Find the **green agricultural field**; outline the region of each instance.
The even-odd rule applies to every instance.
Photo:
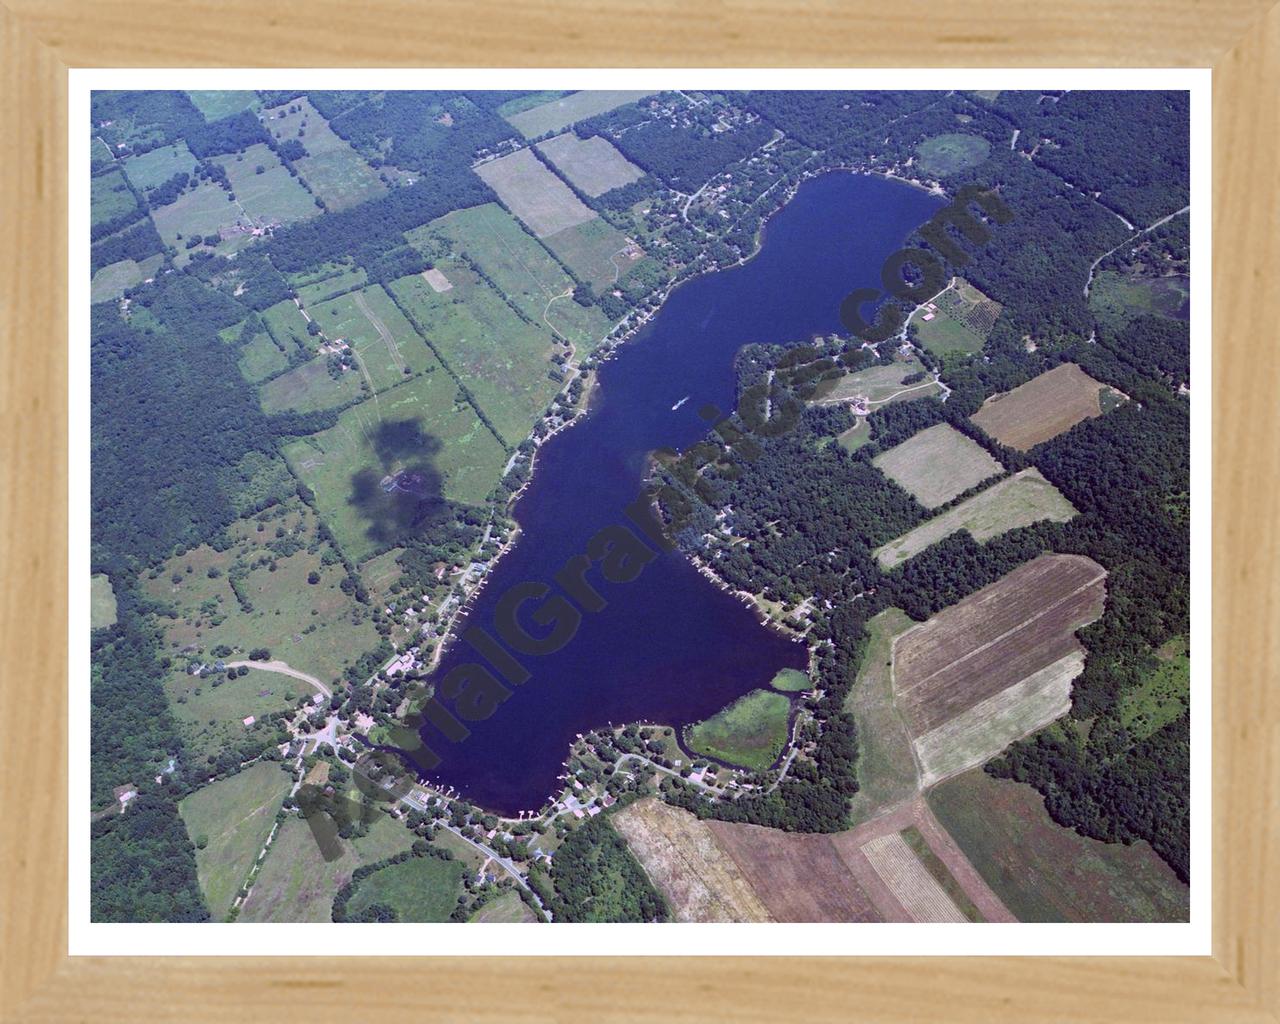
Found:
[[[883,569],[893,569],[931,545],[960,530],[967,530],[976,541],[983,542],[1011,530],[1045,520],[1064,523],[1074,517],[1076,511],[1069,501],[1033,467],[1006,478],[876,550],[875,554]]]
[[[1156,315],[1185,320],[1189,314],[1189,279],[1181,275],[1156,278],[1126,276],[1114,271],[1102,271],[1093,280],[1089,295],[1089,306],[1101,319],[1118,328],[1139,315]]]
[[[261,103],[253,90],[187,90],[187,96],[203,116],[206,122],[218,121],[247,109],[257,110]]]
[[[90,620],[91,630],[113,625],[117,619],[117,603],[109,577],[104,574],[93,574],[90,583]]]
[[[1144,674],[1139,684],[1120,693],[1118,713],[1120,722],[1136,741],[1143,740],[1187,712],[1189,705],[1190,656],[1185,637],[1180,637],[1160,650],[1156,667]]]
[[[509,891],[489,901],[469,919],[469,923],[531,923],[537,920],[533,911],[515,891]]]
[[[640,179],[645,173],[629,161],[604,137],[598,136],[582,139],[572,132],[567,132],[537,145],[539,150],[575,187],[588,196],[597,197],[615,188],[623,186]]]
[[[496,113],[505,118],[523,112],[569,95],[569,90],[541,90],[527,93],[505,102],[496,108]]]
[[[307,321],[298,307],[293,301],[286,299],[264,311],[262,315],[268,330],[279,346],[286,352],[292,354],[294,347],[310,354],[316,348],[317,342],[309,333]]]
[[[566,97],[554,99],[537,106],[503,116],[527,138],[537,138],[568,127],[576,122],[642,99],[655,93],[651,91],[606,90],[591,90],[573,93]]]
[[[507,445],[516,445],[527,436],[561,385],[548,376],[555,347],[549,331],[522,321],[493,289],[462,264],[450,263],[439,266],[453,286],[440,293],[419,274],[395,280],[389,287],[437,351],[468,387]]]
[[[130,259],[125,260],[102,267],[92,278],[90,287],[92,304],[118,298],[128,289],[133,287],[154,275],[163,263],[163,254],[156,254],[140,263]]]
[[[367,283],[367,274],[363,267],[353,264],[336,264],[328,263],[304,273],[288,275],[288,280],[295,287],[304,306],[322,302],[362,287]]]
[[[222,644],[238,652],[225,660],[242,660],[252,648],[265,647],[276,658],[327,683],[338,676],[344,668],[380,642],[367,609],[341,590],[344,568],[330,547],[320,539],[314,512],[295,499],[233,524],[226,532],[231,545],[221,552],[206,544],[166,561],[154,579],[143,578],[143,592],[173,609],[178,617],[162,620],[169,652],[179,661],[175,690],[199,707],[224,702],[229,690],[251,678],[254,690],[271,689],[278,696],[290,691],[299,697],[313,692],[307,684],[289,677],[255,674],[213,687],[212,680],[186,675],[183,649],[193,649],[189,657],[211,662],[213,649]],[[233,709],[221,718],[237,720],[252,712]],[[252,607],[246,611],[236,592]],[[312,572],[318,575],[318,583],[309,583]],[[204,691],[199,699],[193,693],[196,688]]]
[[[941,390],[936,383],[926,375],[924,366],[914,356],[906,360],[872,366],[862,370],[818,383],[811,401],[822,404],[863,401],[872,412],[877,407],[899,401],[908,401],[937,394]],[[904,383],[905,379],[918,374],[923,378]]]
[[[397,562],[398,556],[404,553],[404,549],[395,548],[365,562],[359,570],[368,590],[378,599],[388,602],[396,599],[389,588],[403,575],[403,567]]]
[[[258,142],[241,153],[222,157],[216,160],[226,171],[238,203],[258,225],[287,224],[314,216],[320,213],[313,197],[291,176],[272,150],[264,144]]]
[[[355,355],[360,372],[378,395],[403,382],[412,375],[437,370],[438,363],[428,346],[378,284],[359,291],[350,292],[335,299],[309,306],[307,310],[329,341],[345,340]]]
[[[151,215],[157,230],[165,244],[176,248],[178,254],[175,261],[180,266],[185,266],[194,250],[187,248],[187,240],[194,236],[218,235],[224,228],[241,227],[239,231],[214,246],[213,251],[222,255],[237,251],[254,240],[249,231],[251,225],[238,206],[220,186],[204,180],[196,189],[186,192],[173,203],[152,210]]]
[[[133,210],[138,204],[122,172],[116,167],[106,173],[94,176],[91,180],[91,195],[90,218],[92,226],[123,216]]]
[[[280,141],[295,139],[304,145],[308,154],[294,163],[299,174],[332,211],[338,211],[379,196],[386,190],[378,175],[348,143],[331,130],[327,122],[306,97],[300,97],[268,112],[265,127]]]
[[[986,882],[1021,922],[1172,922],[1189,920],[1189,891],[1145,842],[1109,844],[1085,837],[1054,823],[1045,810],[1043,799],[1030,785],[992,778],[981,769],[975,769],[937,785],[927,796],[930,808]]]
[[[256,334],[246,343],[239,346],[238,366],[243,377],[250,383],[256,384],[281,373],[289,367],[289,359],[268,331],[261,331]],[[237,326],[218,333],[230,344],[238,344],[241,327]]]
[[[193,173],[198,163],[183,141],[171,145],[163,146],[142,154],[126,157],[123,162],[125,172],[130,182],[140,191],[157,187],[180,173]]]
[[[807,673],[796,669],[783,669],[777,673],[770,683],[773,688],[785,692],[799,692],[811,689],[815,686]]]
[[[873,464],[887,476],[910,493],[926,508],[936,508],[1004,469],[985,449],[944,422],[925,429],[873,459]]]
[[[985,339],[957,320],[942,312],[936,313],[928,321],[923,318],[929,314],[917,310],[912,316],[910,323],[915,329],[917,338],[922,345],[937,356],[944,357],[954,353],[971,354],[981,350]]]
[[[853,714],[859,742],[859,749],[856,769],[859,789],[851,801],[851,823],[856,825],[909,798],[918,791],[919,782],[909,734],[894,704],[891,657],[893,638],[912,626],[914,621],[899,609],[889,608],[872,618],[867,625],[869,640],[857,678],[846,700],[846,710]]]
[[[382,903],[394,909],[400,922],[427,923],[448,921],[458,903],[458,898],[463,892],[462,882],[465,870],[460,861],[427,855],[411,857],[404,861],[380,869],[360,879],[346,906],[348,918],[354,921],[373,904]]]
[[[692,752],[757,771],[765,770],[777,760],[786,744],[790,702],[783,694],[762,690],[753,690],[713,716],[688,728],[685,737],[686,744]]]
[[[271,414],[288,411],[309,412],[342,407],[370,393],[358,368],[330,372],[327,355],[319,355],[309,361],[267,381],[259,389],[259,402],[264,412]]]
[[[224,920],[270,833],[279,810],[292,785],[293,777],[276,762],[259,762],[236,774],[205,786],[180,801],[178,808],[191,841],[196,845],[197,876],[213,921]]]
[[[434,239],[439,238],[474,262],[502,293],[531,321],[547,325],[555,334],[588,351],[608,333],[611,325],[597,306],[583,307],[572,299],[573,282],[553,256],[512,217],[496,203],[453,212],[423,227],[405,233],[408,240],[428,253],[432,252]]]
[[[560,231],[543,238],[543,242],[575,275],[589,284],[598,294],[616,285],[638,261],[625,254],[628,246],[624,235],[601,218],[597,218]]]
[[[283,453],[297,476],[314,492],[321,513],[343,551],[353,560],[359,562],[391,545],[418,513],[422,502],[440,493],[447,499],[480,506],[500,479],[507,454],[445,372],[436,369],[342,412],[337,426],[285,446]],[[381,480],[398,473],[407,474],[411,489],[383,491]]]
[[[583,203],[566,184],[551,171],[531,150],[526,148],[476,165],[473,170],[501,199],[505,207],[512,211],[536,235],[541,238],[597,218],[597,214]]]
[[[409,849],[415,837],[402,823],[385,815],[379,815],[365,836],[352,840],[343,840],[343,855],[331,862],[326,862],[307,823],[291,814],[279,830],[238,918],[245,922],[330,922],[333,898],[359,866],[371,864]]]
[[[990,151],[990,144],[984,137],[967,134],[942,134],[921,142],[917,148],[917,166],[928,175],[942,177],[977,166],[986,159]]]

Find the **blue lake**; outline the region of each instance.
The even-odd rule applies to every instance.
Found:
[[[880,266],[908,235],[934,213],[941,201],[909,186],[880,178],[835,172],[810,181],[768,223],[761,252],[741,267],[696,278],[675,291],[655,319],[603,366],[589,416],[541,447],[533,480],[514,509],[524,535],[495,568],[466,622],[493,630],[494,605],[509,588],[526,580],[552,584],[556,573],[602,527],[627,521],[623,511],[639,495],[648,452],[663,446],[681,449],[699,440],[709,429],[697,411],[709,402],[727,411],[735,404],[733,357],[744,344],[803,342],[841,329],[838,313],[841,300],[855,287],[880,287]],[[587,576],[608,606],[584,618],[575,636],[558,654],[518,657],[532,676],[486,721],[471,724],[467,740],[449,744],[431,724],[423,727],[424,742],[444,758],[429,780],[454,787],[472,801],[503,814],[539,808],[558,788],[557,779],[575,735],[609,723],[644,720],[680,726],[704,718],[753,688],[765,686],[780,668],[806,666],[806,649],[762,625],[750,609],[703,577],[677,552],[657,556],[633,582],[608,584],[594,570]],[[435,678],[464,663],[484,661],[467,643],[454,640]]]

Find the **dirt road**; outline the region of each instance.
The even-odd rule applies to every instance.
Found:
[[[331,689],[315,677],[292,668],[284,661],[272,660],[270,661],[241,661],[225,662],[228,668],[247,667],[253,669],[287,675],[305,682],[315,687],[326,697],[332,696]]]

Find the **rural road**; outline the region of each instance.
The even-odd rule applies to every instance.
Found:
[[[228,668],[234,668],[246,667],[289,676],[308,683],[316,688],[327,697],[333,696],[331,689],[315,677],[292,668],[285,661],[272,660],[270,661],[234,661],[225,663]]]
[[[646,765],[659,773],[663,773],[673,777],[680,778],[686,783],[718,796],[722,790],[709,786],[702,782],[683,777],[679,770],[671,769],[661,766],[641,755],[631,753],[627,753],[620,756],[615,763],[615,768],[620,768],[624,762],[635,761]]]
[[[488,858],[502,867],[505,872],[513,878],[518,885],[530,893],[540,908],[550,917],[550,912],[546,910],[537,894],[530,887],[511,859],[499,856],[495,851],[470,839],[458,829],[445,821],[436,819],[436,826],[447,830]],[[427,813],[426,806],[408,796],[403,796],[402,801],[419,812]]]
[[[1104,260],[1118,250],[1131,243],[1140,237],[1152,231],[1178,216],[1190,210],[1190,203],[1182,208],[1152,223],[1096,259],[1090,267],[1087,280],[1084,289],[1084,297],[1088,299],[1097,267]]]

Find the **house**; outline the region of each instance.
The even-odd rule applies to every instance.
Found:
[[[255,724],[256,719],[255,716],[249,716],[243,719],[243,723],[246,728],[251,727]]]

